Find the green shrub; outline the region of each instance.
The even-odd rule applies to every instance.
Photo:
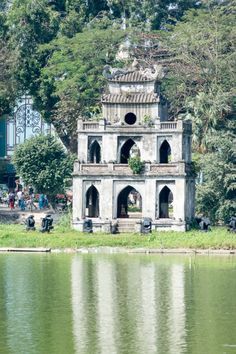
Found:
[[[136,156],[129,158],[128,161],[129,166],[133,172],[133,174],[140,174],[142,171],[144,167],[144,162],[142,162],[139,156]]]

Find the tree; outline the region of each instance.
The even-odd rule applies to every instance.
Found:
[[[102,74],[104,66],[107,64],[113,65],[116,61],[115,56],[122,39],[124,38],[125,32],[111,29],[103,30],[99,30],[96,28],[78,34],[72,38],[61,37],[55,40],[48,45],[44,45],[40,48],[41,52],[46,52],[51,53],[46,67],[42,69],[40,79],[40,86],[36,98],[36,103],[45,118],[54,125],[60,138],[61,138],[67,149],[75,152],[77,148],[76,143],[77,137],[76,133],[77,121],[79,117],[85,117],[90,118],[93,111],[100,107],[100,96],[103,91],[105,83],[105,79]]]
[[[9,112],[14,104],[15,99],[17,94],[16,85],[16,80],[14,76],[14,69],[16,61],[17,52],[11,48],[9,44],[8,29],[6,21],[7,21],[6,9],[7,5],[7,0],[0,5],[0,116]]]
[[[35,188],[37,192],[44,193],[48,196],[49,201],[53,204],[57,193],[62,193],[65,191],[66,183],[71,177],[72,174],[74,157],[72,155],[68,155],[59,141],[55,137],[39,135],[40,136],[34,137],[19,145],[14,153],[13,160],[17,174],[22,177],[26,184],[32,184]]]
[[[12,51],[9,49],[5,40],[0,39],[0,116],[9,112],[14,104],[17,93],[16,90],[16,82],[15,78],[13,74],[15,61]]]
[[[236,214],[236,138],[234,134],[227,133],[227,134],[222,133],[211,138],[209,142],[209,152],[201,157],[200,165],[203,176],[203,183],[198,185],[197,186],[196,201],[197,199],[197,212],[210,217],[212,221],[221,220],[228,222],[230,217]]]
[[[195,148],[202,150],[207,149],[207,138],[214,132],[221,129],[230,129],[236,131],[236,126],[233,114],[235,107],[235,61],[236,57],[235,44],[236,32],[234,22],[235,20],[234,15],[236,8],[236,4],[225,5],[224,3],[220,6],[215,6],[196,11],[189,11],[182,21],[175,25],[167,38],[166,45],[176,60],[169,69],[168,75],[164,83],[165,92],[171,103],[171,110],[174,117],[182,113],[186,117],[192,119],[195,138]]]
[[[114,17],[118,18],[122,18],[126,20],[127,25],[130,27],[139,27],[143,29],[155,30],[163,28],[169,23],[172,23],[181,18],[186,10],[190,8],[196,8],[200,6],[199,1],[193,0],[178,0],[174,1],[170,0],[120,0],[109,0],[108,4],[111,12],[112,12]]]

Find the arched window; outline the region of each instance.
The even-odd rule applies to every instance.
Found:
[[[166,186],[161,190],[161,191],[159,195],[159,218],[171,218],[173,214],[173,195],[170,189]]]
[[[91,145],[89,151],[90,157],[89,155],[90,163],[100,163],[101,159],[101,149],[99,144],[96,139]]]
[[[131,125],[135,124],[136,120],[137,119],[135,114],[131,112],[130,112],[126,114],[124,119],[126,124]]]
[[[120,163],[124,163],[127,164],[128,162],[129,157],[130,159],[130,154],[131,150],[134,146],[135,145],[136,145],[134,141],[132,139],[128,139],[123,145],[120,152]]]
[[[169,163],[170,161],[171,153],[171,149],[169,144],[165,139],[161,145],[160,150],[160,163]]]
[[[120,218],[140,218],[142,215],[142,198],[140,194],[136,189],[131,186],[127,186],[119,193],[117,201],[117,217]]]
[[[86,195],[86,216],[89,217],[99,217],[99,193],[94,185],[93,185],[87,190]]]

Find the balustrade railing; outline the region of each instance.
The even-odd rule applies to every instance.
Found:
[[[132,171],[128,164],[117,164],[113,163],[97,164],[89,163],[91,164],[81,164],[76,162],[74,166],[74,173],[80,172],[82,174],[97,174],[126,175],[133,175]],[[183,161],[178,163],[160,164],[155,164],[145,163],[144,174],[149,175],[159,175],[174,174],[172,175],[178,174],[189,173],[190,169],[186,167],[186,165]]]
[[[176,129],[177,127],[177,122],[161,122],[160,124],[160,128],[161,130],[170,129]]]
[[[99,123],[97,122],[83,122],[83,130],[98,130],[99,128]]]

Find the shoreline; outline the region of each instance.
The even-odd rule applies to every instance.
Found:
[[[56,254],[60,253],[87,254],[91,253],[94,254],[103,254],[101,253],[110,254],[117,254],[121,253],[128,254],[144,254],[148,255],[157,254],[164,254],[197,255],[236,255],[236,249],[202,249],[180,248],[144,248],[146,247],[139,248],[113,247],[99,246],[99,247],[65,248],[44,248],[40,247],[30,248],[18,247],[20,248],[12,247],[0,247],[0,253],[47,253]]]

